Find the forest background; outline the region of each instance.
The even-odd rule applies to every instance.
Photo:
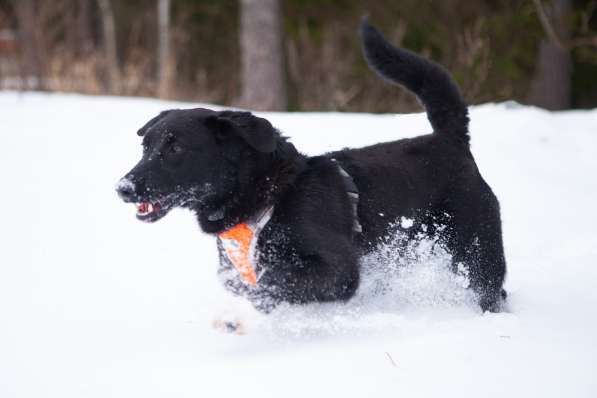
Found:
[[[259,110],[389,112],[406,112],[420,109],[412,95],[384,84],[368,70],[360,51],[358,36],[359,18],[365,14],[393,42],[441,63],[454,74],[469,104],[511,100],[552,110],[597,107],[597,0],[317,0],[0,0],[0,90],[37,90],[154,97],[238,106]]]

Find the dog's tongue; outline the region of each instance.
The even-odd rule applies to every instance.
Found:
[[[137,205],[137,213],[141,215],[144,215],[159,211],[160,207],[158,203],[154,204],[147,202],[142,202],[138,204]]]
[[[143,213],[143,214],[148,212],[149,207],[149,203],[144,202],[137,204],[137,209],[138,213]]]

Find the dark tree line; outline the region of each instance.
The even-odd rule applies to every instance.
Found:
[[[552,109],[597,106],[597,0],[379,0],[373,1],[331,0],[0,0],[0,88],[74,91],[95,94],[137,95],[221,103],[268,110],[410,111],[418,106],[410,95],[385,85],[369,72],[361,58],[357,35],[358,18],[366,13],[394,42],[437,60],[450,69],[460,84],[468,101],[474,103],[512,99]]]

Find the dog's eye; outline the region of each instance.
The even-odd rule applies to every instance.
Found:
[[[173,144],[171,148],[172,152],[175,153],[180,153],[184,150],[183,149],[179,144]]]

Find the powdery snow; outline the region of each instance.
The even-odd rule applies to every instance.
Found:
[[[411,258],[401,259],[401,267],[391,267],[392,239],[363,262],[364,281],[356,297],[347,304],[284,306],[268,317],[251,317],[247,336],[225,335],[211,328],[212,318],[230,310],[228,294],[217,284],[215,239],[201,234],[191,214],[177,209],[155,225],[137,222],[134,206],[121,203],[113,189],[118,180],[140,157],[141,149],[136,130],[162,109],[195,105],[151,100],[71,95],[4,92],[0,94],[2,208],[0,266],[0,397],[241,397],[372,396],[593,397],[597,395],[597,288],[597,215],[597,110],[553,113],[514,104],[489,104],[472,108],[472,148],[482,173],[501,201],[508,271],[509,313],[481,314],[470,297],[464,268],[457,275],[446,271],[449,258],[430,241],[412,242]],[[303,151],[312,155],[346,146],[360,146],[429,132],[424,114],[390,115],[319,113],[264,114]],[[250,313],[242,302],[233,306],[233,315]]]

